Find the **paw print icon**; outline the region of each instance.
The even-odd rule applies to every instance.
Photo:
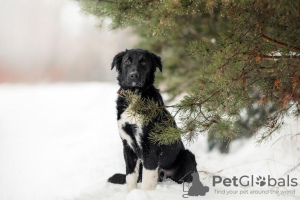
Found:
[[[264,186],[266,184],[265,179],[265,177],[263,177],[259,176],[258,178],[257,176],[257,180],[256,184],[260,186]]]

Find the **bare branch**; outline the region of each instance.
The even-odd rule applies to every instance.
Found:
[[[263,34],[262,35],[262,39],[264,39],[266,41],[271,42],[279,46],[282,46],[290,48],[294,50],[295,51],[296,51],[300,52],[300,48],[288,45],[288,44],[275,40]]]
[[[300,56],[291,56],[293,55],[289,56],[274,56],[266,55],[262,55],[258,57],[261,57],[259,58],[266,59],[300,59]]]
[[[298,0],[299,4],[298,2],[297,16],[298,17],[300,17],[300,0]]]

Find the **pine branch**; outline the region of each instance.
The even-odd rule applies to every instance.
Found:
[[[109,0],[96,0],[96,2],[100,2],[111,3],[117,3]]]

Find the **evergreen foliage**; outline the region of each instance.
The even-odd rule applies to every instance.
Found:
[[[164,68],[164,73],[158,77],[159,83],[164,86],[166,92],[170,95],[171,99],[181,94],[185,94],[184,100],[173,106],[175,115],[180,118],[182,125],[177,130],[171,129],[166,125],[158,126],[156,130],[165,134],[151,135],[152,140],[161,144],[166,144],[176,141],[174,135],[182,134],[189,141],[193,140],[198,134],[207,132],[212,141],[219,140],[223,141],[223,145],[242,135],[251,135],[264,127],[264,131],[260,136],[259,143],[271,136],[273,132],[282,126],[282,119],[286,114],[299,117],[300,109],[300,0],[294,0],[251,0],[204,0],[200,1],[190,0],[102,0],[81,0],[82,9],[101,18],[108,17],[112,19],[112,28],[132,27],[141,39],[139,47],[156,52],[163,58]],[[145,122],[153,116],[154,105],[159,110],[159,106],[148,102],[141,109],[150,109],[152,113],[145,115]],[[243,116],[241,111],[245,111],[249,115]]]

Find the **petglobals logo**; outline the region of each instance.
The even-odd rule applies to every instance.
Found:
[[[236,186],[234,187],[243,186],[256,186],[254,185],[261,186],[280,186],[278,187],[289,186],[294,187],[298,186],[297,178],[292,178],[288,175],[284,178],[272,178],[269,174],[266,179],[264,176],[262,176],[254,177],[253,175],[249,176],[245,175],[240,177],[233,176],[232,178],[223,178],[220,176],[213,176],[213,186],[217,186],[218,184],[222,184],[226,187]]]
[[[189,190],[185,190],[185,184],[183,180],[183,192],[187,192],[187,194],[183,194],[182,197],[187,198],[190,196],[205,196],[208,191],[209,193],[209,188],[208,186],[204,186],[200,180],[200,179],[199,175],[197,171],[193,172],[192,173],[192,184],[190,187],[188,183],[187,189]]]
[[[210,193],[214,193],[220,195],[282,195],[296,195],[296,188],[299,184],[297,178],[291,177],[290,175],[280,178],[276,178],[269,176],[271,175],[264,176],[244,175],[239,177],[235,176],[231,178],[226,178],[216,175],[212,176],[212,186],[207,183],[202,183],[199,176],[198,172],[193,172],[191,175],[193,176],[192,183],[187,183],[183,182],[183,193],[182,197],[187,198],[191,196],[205,196]],[[241,189],[240,185],[241,186],[246,188]],[[226,189],[225,190],[224,186],[229,188]]]

